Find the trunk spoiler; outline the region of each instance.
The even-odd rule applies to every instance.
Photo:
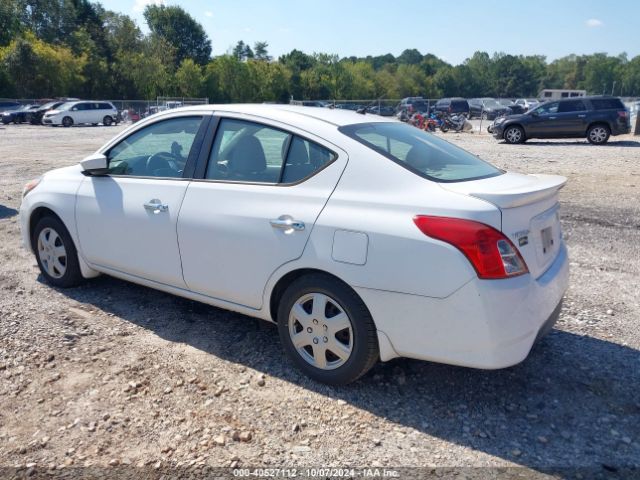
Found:
[[[566,184],[567,179],[563,176],[543,174],[527,175],[509,172],[506,174],[481,180],[447,184],[439,184],[445,189],[464,194],[488,201],[502,209],[518,207],[536,202],[554,195]]]

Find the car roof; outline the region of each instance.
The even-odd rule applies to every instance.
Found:
[[[339,126],[363,123],[386,122],[395,121],[390,119],[368,114],[361,114],[351,110],[343,109],[334,109],[322,107],[309,107],[293,105],[251,104],[205,104],[173,109],[169,112],[198,110],[199,111],[225,112],[251,115],[266,118],[291,124],[307,121],[317,121]]]

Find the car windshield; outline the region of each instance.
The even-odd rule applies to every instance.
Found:
[[[66,102],[68,103],[63,103],[63,104],[56,108],[56,110],[68,110],[76,103],[74,102]]]
[[[470,153],[420,129],[401,123],[374,123],[347,125],[340,128],[341,132],[417,174],[424,177],[437,182],[456,182],[473,180],[501,175],[502,171]]]

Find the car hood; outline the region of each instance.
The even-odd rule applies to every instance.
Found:
[[[527,116],[528,115],[522,114],[512,114],[510,115],[506,115],[504,118],[507,120],[513,120],[520,119]]]
[[[62,110],[54,109],[50,110],[49,110],[45,113],[49,114],[54,115],[58,114],[62,112]]]

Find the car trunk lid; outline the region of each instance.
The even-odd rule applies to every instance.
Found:
[[[531,274],[536,278],[544,273],[556,257],[560,249],[562,236],[559,217],[558,192],[566,184],[566,178],[554,175],[527,175],[509,172],[503,175],[474,181],[440,184],[445,189],[478,198],[494,204],[501,212],[501,230],[516,246],[526,262]]]

